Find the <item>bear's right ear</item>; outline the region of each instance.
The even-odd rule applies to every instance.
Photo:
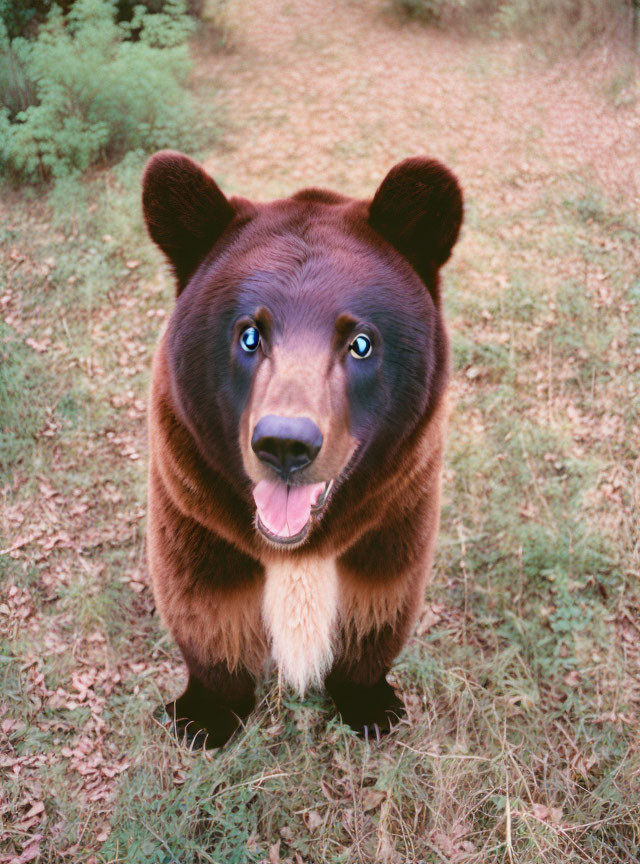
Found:
[[[175,272],[177,283],[177,295],[181,292],[190,277],[234,217],[234,209],[212,178],[195,162],[179,152],[166,150],[156,153],[148,162],[144,172],[142,200],[144,217],[150,236],[168,258]]]

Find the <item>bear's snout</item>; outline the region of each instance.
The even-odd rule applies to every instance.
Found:
[[[293,473],[305,468],[312,463],[320,451],[323,440],[322,432],[315,422],[307,417],[286,417],[274,415],[266,415],[259,420],[254,429],[251,441],[251,446],[258,459],[272,467],[283,480],[288,481]]]

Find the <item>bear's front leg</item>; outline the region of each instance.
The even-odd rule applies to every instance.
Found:
[[[367,533],[339,561],[342,602],[342,648],[325,683],[343,720],[366,739],[372,734],[378,739],[406,714],[403,703],[385,677],[406,642],[422,606],[426,584],[429,579],[439,518],[439,484],[437,472],[431,471],[421,483],[426,493],[411,509],[400,510],[375,529]]]
[[[186,690],[179,698],[167,704],[165,708],[177,736],[185,741],[190,747],[210,749],[224,745],[255,705],[255,678],[244,668],[236,668],[231,672],[226,663],[220,662],[207,669],[198,669],[195,673],[193,661],[183,651],[189,670],[189,678]]]
[[[327,690],[331,696],[343,721],[368,741],[370,734],[380,741],[380,736],[387,733],[405,714],[404,704],[386,679],[391,663],[402,643],[398,631],[394,632],[392,628],[385,626],[378,630],[372,630],[336,662],[325,682]]]
[[[152,468],[150,474],[148,554],[157,608],[179,647],[188,671],[188,683],[183,695],[164,706],[177,734],[191,746],[212,748],[224,745],[254,706],[256,677],[262,670],[267,647],[262,622],[262,600],[263,570],[258,562],[174,506],[160,475]]]

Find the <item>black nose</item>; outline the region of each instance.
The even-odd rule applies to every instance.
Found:
[[[292,473],[309,465],[316,457],[322,445],[322,434],[318,426],[309,418],[284,417],[273,415],[266,415],[259,420],[254,429],[251,445],[258,458],[275,469],[283,479],[288,480]]]

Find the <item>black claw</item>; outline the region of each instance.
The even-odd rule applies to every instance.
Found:
[[[404,704],[383,676],[372,686],[356,685],[351,682],[337,681],[330,678],[327,681],[327,688],[332,696],[343,720],[362,737],[369,742],[369,730],[375,734],[377,744],[389,732],[405,713]]]

